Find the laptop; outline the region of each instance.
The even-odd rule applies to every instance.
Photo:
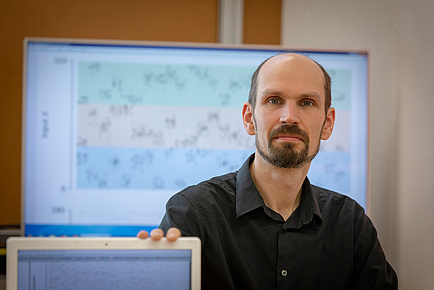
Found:
[[[93,238],[71,237],[12,237],[7,240],[7,249],[6,286],[8,290],[25,289],[75,289],[105,289],[184,289],[188,290],[200,289],[201,265],[201,244],[200,239],[192,237],[183,237],[174,242],[169,242],[164,238],[157,242],[150,239],[126,238]]]

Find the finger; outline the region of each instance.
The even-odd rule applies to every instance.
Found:
[[[164,235],[164,233],[162,229],[158,228],[154,229],[153,229],[150,234],[152,240],[157,241],[159,241]]]
[[[171,242],[176,241],[180,236],[181,238],[181,233],[179,229],[177,228],[172,227],[167,231],[166,236],[167,240]]]
[[[143,230],[141,230],[137,235],[137,237],[141,239],[145,239],[149,237],[149,235],[147,231]]]

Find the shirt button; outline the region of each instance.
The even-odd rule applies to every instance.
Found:
[[[288,273],[287,270],[283,269],[281,272],[281,275],[284,277],[286,277]]]

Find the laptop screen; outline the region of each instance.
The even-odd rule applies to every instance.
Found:
[[[191,289],[191,250],[180,250],[175,250],[18,250],[18,289],[142,289]]]

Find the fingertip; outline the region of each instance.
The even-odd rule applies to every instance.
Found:
[[[152,230],[150,235],[152,240],[157,241],[159,241],[164,235],[164,233],[162,229],[158,228]]]
[[[137,235],[137,237],[141,239],[145,239],[149,237],[149,235],[147,231],[143,230],[141,230]]]
[[[181,235],[181,233],[179,229],[177,228],[171,228],[167,231],[166,235],[166,239],[171,242],[173,242],[177,240]]]

